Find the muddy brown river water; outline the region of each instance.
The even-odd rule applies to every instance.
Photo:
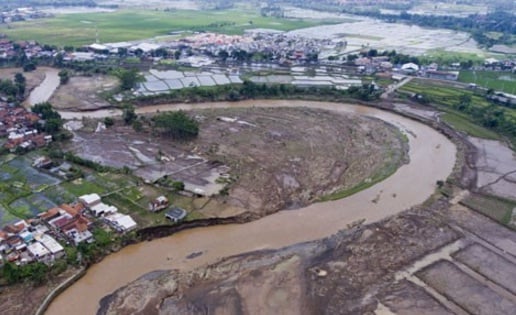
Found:
[[[176,268],[186,270],[217,261],[222,258],[260,249],[274,249],[297,243],[324,238],[344,228],[349,224],[357,220],[365,219],[365,223],[375,222],[423,202],[434,192],[437,180],[445,180],[453,169],[456,157],[456,148],[454,144],[437,131],[425,125],[392,113],[368,107],[324,102],[259,100],[255,101],[164,105],[139,108],[138,113],[183,109],[267,106],[268,107],[304,107],[317,108],[340,112],[350,112],[379,118],[396,126],[408,136],[410,148],[409,152],[410,162],[397,170],[393,175],[374,186],[341,200],[314,204],[298,210],[281,211],[253,222],[237,225],[216,226],[189,230],[164,238],[129,246],[107,257],[101,262],[91,267],[85,276],[61,294],[50,306],[45,314],[95,314],[100,299],[118,288],[147,273],[155,270]],[[84,116],[99,117],[118,115],[120,111],[100,110],[95,112],[85,113],[61,112],[64,118],[72,119]],[[193,259],[186,259],[189,254],[203,252],[200,256]]]
[[[39,103],[42,103],[48,101],[60,83],[60,79],[58,75],[58,70],[54,68],[46,68],[44,81],[38,86],[32,90],[29,96],[25,102],[25,106],[29,107]]]

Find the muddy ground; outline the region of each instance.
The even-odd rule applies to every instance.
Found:
[[[499,141],[482,139],[470,137],[470,141],[474,144],[478,152],[478,157],[476,163],[478,174],[477,187],[482,192],[488,193],[511,199],[516,200],[516,153],[510,149],[507,145]]]
[[[118,167],[127,166],[133,169],[135,174],[150,182],[164,176],[185,182],[187,188],[196,189],[209,195],[218,193],[223,186],[220,182],[229,182],[229,193],[227,197],[218,197],[218,201],[234,208],[246,209],[263,215],[282,209],[291,209],[307,205],[322,196],[351,188],[358,184],[396,168],[405,162],[407,149],[402,136],[397,129],[379,120],[351,114],[338,114],[324,110],[281,108],[249,108],[245,109],[220,109],[195,111],[190,114],[200,121],[200,134],[196,140],[189,142],[180,142],[153,135],[149,132],[136,132],[119,121],[109,129],[97,130],[97,123],[90,121],[84,124],[85,128],[74,131],[75,136],[68,148],[83,157],[108,165]],[[207,216],[217,215],[212,210]]]
[[[64,85],[60,85],[56,90],[49,101],[53,106],[55,108],[59,110],[72,110],[77,111],[92,110],[109,107],[112,105],[103,98],[102,94],[112,90],[118,86],[119,82],[116,77],[103,75],[97,75],[92,77],[76,76],[71,77],[68,83]]]
[[[280,312],[286,314],[391,314],[516,314],[516,297],[512,280],[516,267],[516,234],[461,206],[452,206],[443,198],[428,206],[422,206],[375,224],[350,230],[320,241],[296,245],[277,251],[257,252],[225,259],[219,263],[188,273],[173,271],[159,271],[147,275],[102,300],[99,314],[119,313],[158,314],[270,314]],[[479,224],[485,226],[480,232],[476,228]]]

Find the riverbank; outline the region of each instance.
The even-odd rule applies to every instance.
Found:
[[[94,313],[97,303],[101,297],[141,275],[152,270],[176,268],[187,269],[215,261],[221,258],[252,250],[268,248],[276,248],[309,240],[319,239],[341,230],[351,223],[365,219],[365,223],[371,223],[397,213],[422,202],[434,192],[436,180],[445,180],[455,164],[455,146],[441,134],[429,127],[392,113],[368,107],[328,103],[293,101],[247,101],[236,103],[194,104],[179,104],[138,108],[139,112],[151,112],[178,109],[270,106],[323,108],[329,110],[353,112],[382,119],[396,126],[408,135],[410,150],[410,163],[401,167],[395,174],[374,186],[342,200],[314,204],[305,208],[293,211],[283,211],[246,224],[218,226],[183,231],[168,237],[127,247],[103,260],[100,264],[93,265],[84,277],[58,297],[49,309],[48,314],[64,314],[71,311],[70,307],[77,304],[87,313]],[[194,259],[186,259],[193,253],[202,253]],[[112,115],[117,113],[103,110],[102,114]],[[88,113],[97,117],[103,116],[98,112]],[[428,176],[421,174],[421,170],[428,170]]]

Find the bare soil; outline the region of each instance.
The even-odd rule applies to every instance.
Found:
[[[92,110],[109,107],[112,105],[102,97],[102,93],[104,93],[114,89],[118,86],[118,80],[116,77],[103,75],[97,75],[93,77],[76,76],[71,77],[68,83],[64,85],[60,85],[49,100],[53,107],[59,110],[72,110],[77,111]]]
[[[187,188],[200,189],[210,195],[215,195],[229,182],[229,195],[216,197],[221,210],[234,209],[226,213],[234,214],[239,209],[246,209],[262,215],[285,209],[297,208],[309,204],[318,198],[341,190],[345,190],[390,170],[394,170],[406,161],[407,147],[399,131],[381,120],[350,114],[338,114],[324,110],[283,108],[248,108],[244,109],[226,109],[198,110],[190,113],[200,121],[200,133],[197,139],[190,142],[181,142],[154,135],[149,132],[136,132],[119,121],[113,127],[95,132],[97,121],[91,121],[81,130],[75,131],[75,136],[68,148],[81,156],[110,166],[119,167],[127,166],[134,170],[134,174],[152,183],[164,175],[185,182]],[[206,211],[205,216],[217,216],[216,206],[212,202]],[[226,172],[228,178],[222,178]],[[229,122],[226,118],[235,119]]]

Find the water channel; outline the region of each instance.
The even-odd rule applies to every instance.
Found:
[[[27,108],[36,104],[41,103],[48,101],[60,83],[60,79],[58,75],[58,70],[54,68],[45,68],[45,77],[41,84],[32,90],[29,96],[24,104]]]
[[[80,314],[94,314],[102,297],[148,272],[163,269],[174,269],[189,270],[202,265],[215,262],[222,258],[254,250],[279,248],[297,243],[324,238],[344,228],[354,221],[364,219],[367,224],[395,214],[423,202],[434,192],[437,180],[445,180],[452,170],[456,159],[456,148],[454,144],[437,131],[423,124],[395,114],[370,107],[323,102],[299,101],[253,100],[254,101],[163,105],[138,108],[137,113],[150,113],[160,111],[183,109],[242,107],[306,107],[324,109],[337,112],[350,112],[379,118],[396,126],[408,136],[410,148],[409,152],[410,162],[397,170],[393,175],[374,186],[341,200],[313,204],[304,208],[292,211],[283,211],[246,224],[207,227],[189,230],[164,238],[129,246],[116,253],[109,256],[89,269],[86,275],[60,295],[49,307],[47,314],[72,314],[80,310]],[[78,119],[83,116],[100,117],[119,115],[118,110],[100,110],[86,113],[62,112],[63,117],[69,119]],[[189,260],[185,257],[194,252],[203,252],[202,256]]]

